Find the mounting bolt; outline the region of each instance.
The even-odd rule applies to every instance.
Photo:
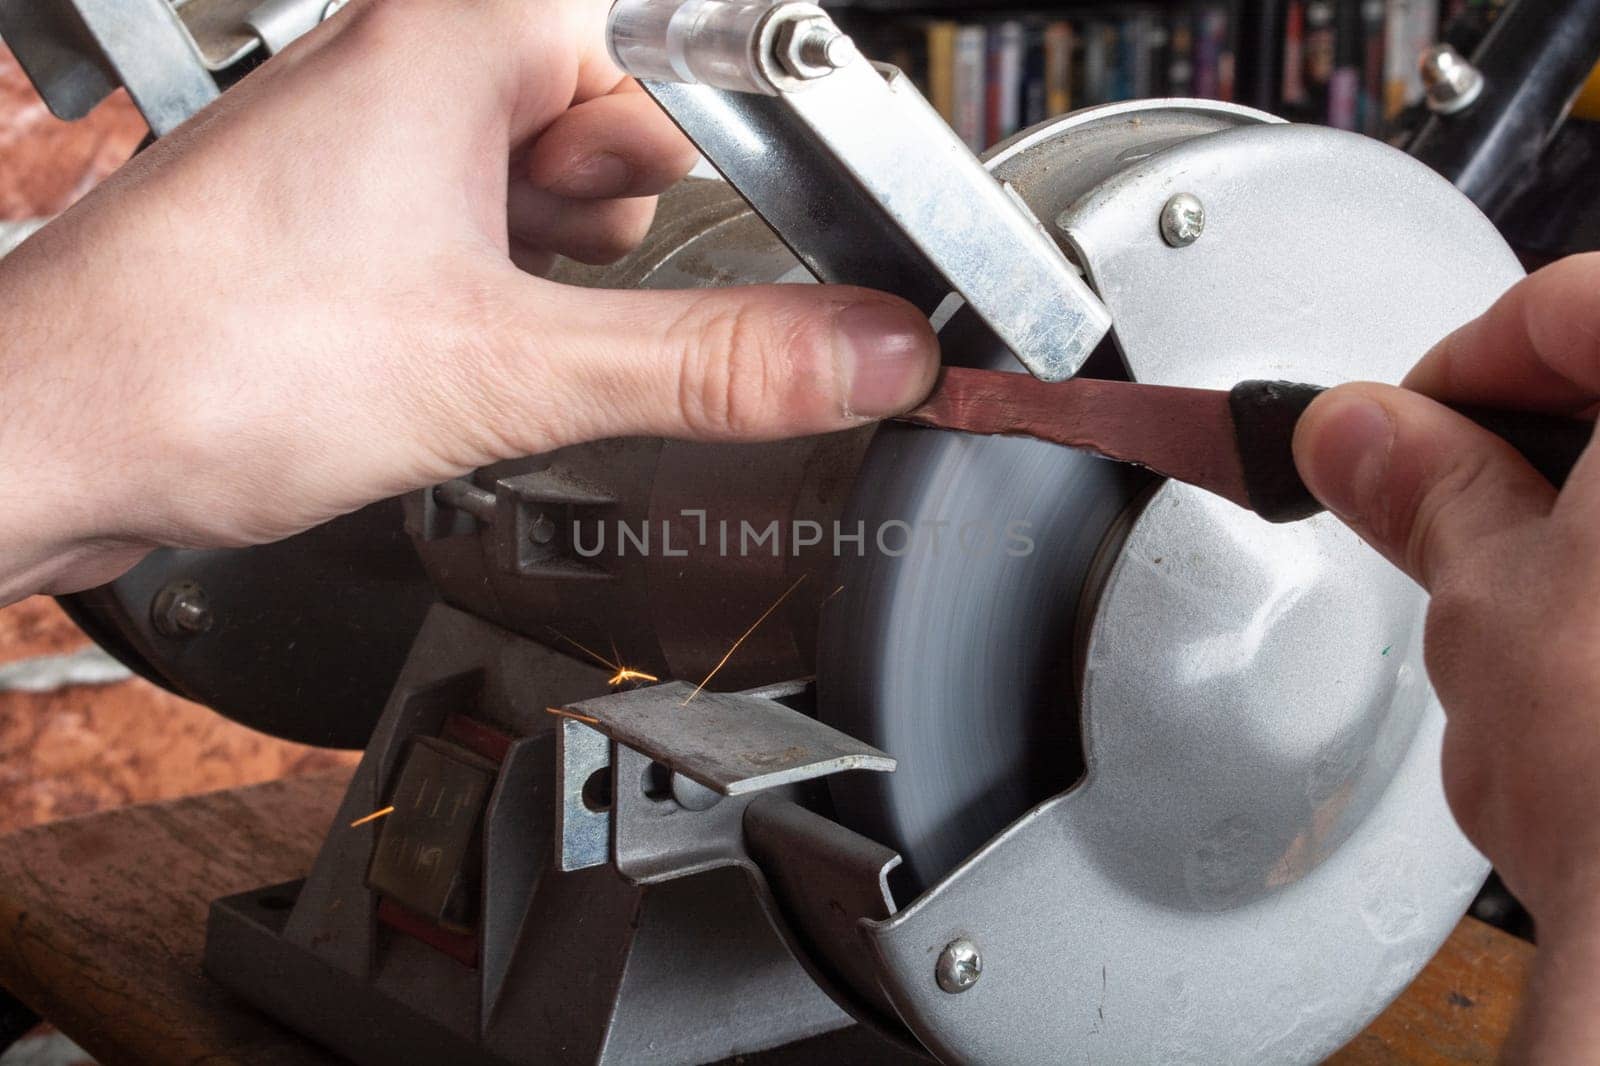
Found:
[[[810,15],[793,19],[780,27],[775,41],[778,57],[783,69],[796,78],[810,80],[822,77],[849,64],[857,57],[857,50],[851,38],[838,29],[828,17],[821,15]]]
[[[495,493],[481,488],[466,478],[459,478],[435,485],[431,491],[436,505],[464,511],[486,525],[493,525],[497,509],[497,498]]]
[[[1178,193],[1167,201],[1160,214],[1160,231],[1166,243],[1175,248],[1187,247],[1199,239],[1205,228],[1205,210],[1198,198],[1188,193]]]
[[[208,631],[213,625],[214,618],[205,592],[198,583],[186,580],[170,583],[158,593],[152,605],[152,623],[157,631],[165,636],[175,638],[189,638]]]
[[[1486,82],[1481,72],[1450,44],[1438,44],[1426,50],[1420,60],[1420,75],[1426,90],[1427,106],[1434,112],[1443,115],[1454,114],[1467,108],[1479,98]]]
[[[935,975],[938,986],[946,993],[957,994],[967,991],[977,983],[982,973],[982,959],[977,947],[972,941],[965,937],[950,942],[942,951],[937,962]]]

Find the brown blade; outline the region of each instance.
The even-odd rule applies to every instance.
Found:
[[[1026,436],[1092,452],[1204,488],[1248,509],[1251,505],[1239,456],[1227,391],[1078,378],[1056,383],[1043,382],[1027,374],[953,367],[945,368],[927,402],[900,417],[903,421],[978,434]]]

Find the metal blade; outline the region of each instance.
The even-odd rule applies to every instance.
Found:
[[[1081,378],[1052,383],[1009,372],[951,367],[944,370],[927,402],[901,417],[907,422],[986,435],[1029,436],[1144,467],[1158,474],[1196,485],[1249,509],[1250,504],[1226,391]]]

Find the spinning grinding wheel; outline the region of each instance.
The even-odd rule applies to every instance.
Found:
[[[901,520],[925,535],[942,527],[953,547],[845,559],[823,629],[819,676],[824,718],[898,755],[903,765],[895,775],[834,781],[832,790],[846,816],[865,832],[898,847],[904,887],[924,889],[1029,807],[1072,786],[1083,773],[1076,663],[1081,620],[1091,618],[1095,590],[1085,587],[1105,541],[1133,517],[1155,485],[1140,471],[1039,442],[1012,438],[978,439],[899,426],[881,428],[866,458],[845,524],[877,529]],[[1137,103],[1092,109],[1015,138],[992,153],[986,166],[1025,198],[1040,218],[1052,219],[1106,177],[1160,146],[1273,119],[1248,109],[1213,103]],[[1020,371],[1013,357],[968,314],[958,313],[941,334],[948,362]],[[1119,351],[1108,341],[1092,369],[1112,377],[1126,374]],[[985,538],[970,551],[957,542],[964,527]]]

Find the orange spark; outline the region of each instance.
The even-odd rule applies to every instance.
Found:
[[[740,637],[736,639],[725,654],[680,706],[685,706],[698,695],[731,658],[738,649],[762,624],[798,587],[808,575],[803,573],[789,588],[772,603]]]
[[[392,805],[390,805],[351,822],[350,827],[355,828],[372,822],[392,814],[396,808]]]
[[[610,660],[552,627],[547,627],[551,633],[613,671],[621,671],[625,669],[618,663]]]
[[[561,708],[547,707],[546,709],[547,713],[580,721],[590,725],[596,725],[600,724],[599,719]]]
[[[614,639],[611,642],[613,654],[617,656],[617,661],[610,660],[552,627],[545,627],[554,635],[615,672],[607,683],[614,687],[630,681],[658,682],[659,678],[654,675],[620,665],[621,658]],[[551,709],[553,713],[561,713]]]

